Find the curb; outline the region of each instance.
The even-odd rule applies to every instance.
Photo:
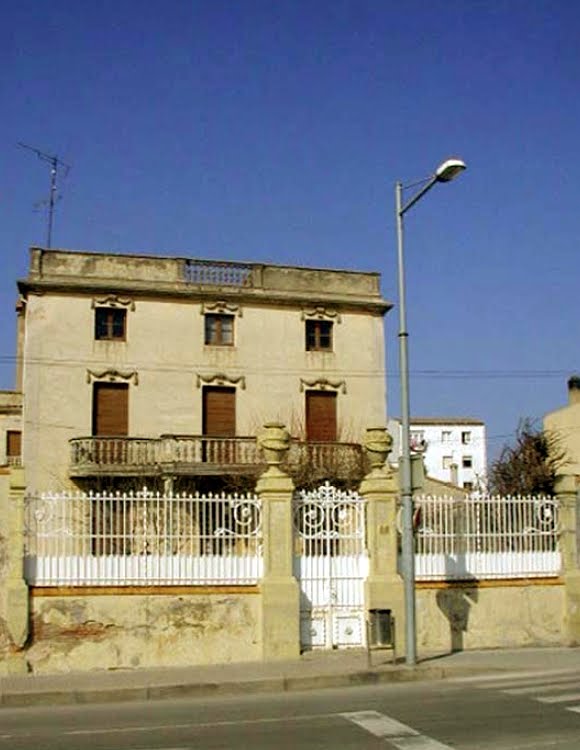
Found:
[[[344,673],[320,674],[298,677],[287,676],[260,678],[254,680],[174,684],[150,686],[77,690],[60,690],[1,692],[0,697],[0,707],[20,707],[62,705],[81,705],[118,702],[140,702],[187,698],[213,697],[240,694],[256,694],[268,692],[293,692],[332,688],[351,687],[403,682],[440,680],[452,677],[471,676],[478,674],[501,674],[502,670],[485,668],[461,667],[446,668],[429,666],[428,667],[404,668],[389,670],[366,670]]]

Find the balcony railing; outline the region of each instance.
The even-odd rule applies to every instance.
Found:
[[[191,476],[209,474],[232,473],[258,473],[265,464],[255,437],[213,437],[189,435],[165,435],[157,438],[117,437],[83,437],[70,440],[71,453],[69,473],[71,477],[112,476],[137,476],[171,474]],[[288,459],[288,468],[291,473],[310,478],[314,475],[331,475],[345,478],[362,474],[363,458],[361,445],[349,443],[308,442],[292,441]]]

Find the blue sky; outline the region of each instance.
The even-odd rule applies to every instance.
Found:
[[[538,417],[566,402],[566,377],[579,368],[576,302],[580,265],[577,163],[580,127],[580,5],[566,0],[406,0],[227,0],[79,2],[60,0],[5,0],[0,38],[0,261],[0,389],[13,387],[15,279],[26,274],[29,245],[46,243],[46,216],[32,207],[48,194],[49,166],[15,144],[21,141],[58,156],[73,167],[62,182],[53,238],[53,247],[162,254],[381,271],[385,297],[397,301],[394,181],[412,182],[431,173],[445,157],[459,154],[468,164],[468,171],[455,182],[435,187],[406,217],[407,290],[412,414],[424,416],[469,415],[486,420],[492,457],[515,430],[519,417]],[[387,315],[389,414],[399,415],[397,313]]]

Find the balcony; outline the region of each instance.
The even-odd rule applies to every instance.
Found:
[[[74,438],[69,441],[71,449],[69,472],[70,478],[111,477],[182,476],[201,476],[231,474],[258,474],[266,467],[255,437],[212,437],[192,435],[165,435],[158,438],[117,437],[88,437]],[[363,454],[361,445],[350,443],[304,442],[294,440],[291,444],[287,464],[288,471],[297,479],[334,477],[344,479],[363,475]]]

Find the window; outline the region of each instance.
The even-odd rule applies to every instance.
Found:
[[[95,339],[100,340],[125,340],[126,336],[126,309],[101,307],[95,309]]]
[[[317,320],[307,320],[305,328],[306,336],[306,351],[332,351],[332,332],[333,324],[331,321]]]
[[[453,461],[452,456],[447,455],[449,456],[443,456],[442,461],[442,468],[446,470],[451,469],[452,459]]]
[[[234,319],[233,315],[219,314],[205,314],[205,338],[204,342],[206,345],[219,346],[233,346]]]
[[[6,434],[6,456],[8,465],[19,465],[21,457],[21,432],[14,430],[8,430]]]
[[[474,483],[469,481],[467,481],[463,483],[463,488],[469,491],[472,491],[474,487]]]
[[[465,445],[467,445],[471,443],[471,432],[469,431],[462,431],[461,436],[461,443]]]
[[[410,430],[410,445],[411,449],[418,451],[422,451],[426,448],[427,444],[425,440],[425,434],[424,430]]]
[[[451,431],[445,430],[441,432],[441,439],[443,443],[451,442],[452,435]]]
[[[472,461],[472,457],[470,456],[463,456],[462,461],[462,467],[465,468],[472,468],[473,463]]]

